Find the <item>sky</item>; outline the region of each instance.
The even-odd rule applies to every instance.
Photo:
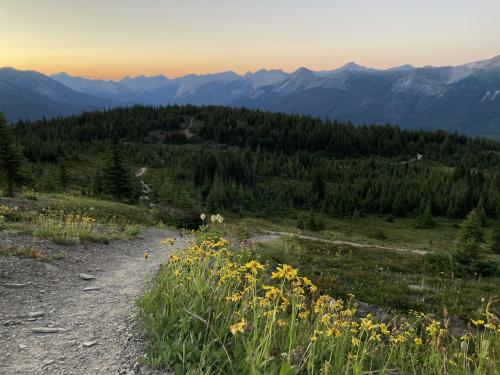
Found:
[[[434,65],[456,65],[500,55],[500,0],[177,0],[0,0],[0,65],[39,71],[48,74],[64,71],[70,74],[93,78],[116,79],[126,76],[163,74],[172,77],[193,73],[198,74],[231,70],[241,73],[266,68],[280,68],[290,72],[302,66],[317,70],[334,69],[350,61],[370,67],[381,68],[409,64],[417,66]]]

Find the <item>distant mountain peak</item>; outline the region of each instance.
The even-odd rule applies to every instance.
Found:
[[[470,63],[463,65],[463,67],[465,67],[475,69],[487,69],[496,68],[500,67],[500,55],[498,55],[490,59],[482,60]]]
[[[405,71],[409,71],[415,69],[414,65],[406,64],[404,65],[403,65],[392,67],[385,70],[390,71],[398,71],[402,72]]]
[[[339,71],[365,71],[372,70],[374,69],[370,68],[360,65],[353,61],[350,61],[341,67],[336,70]]]
[[[354,69],[365,68],[353,61],[351,61],[345,64],[341,67],[338,69]]]

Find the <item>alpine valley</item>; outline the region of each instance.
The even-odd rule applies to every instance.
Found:
[[[240,75],[230,71],[215,74],[197,75],[193,74],[173,79],[163,76],[145,77],[126,77],[118,81],[96,80],[71,76],[65,73],[54,74],[50,77],[34,71],[22,71],[11,68],[0,68],[0,109],[10,121],[75,114],[86,111],[139,104],[158,106],[181,104],[234,106],[277,112],[304,114],[316,117],[351,121],[356,124],[388,123],[405,128],[430,130],[437,129],[483,137],[500,138],[500,54],[492,59],[474,62],[458,66],[426,67],[401,66],[384,70],[368,68],[351,62],[335,70],[318,71],[302,68],[290,73],[279,70],[261,70]]]

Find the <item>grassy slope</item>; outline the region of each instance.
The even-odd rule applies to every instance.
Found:
[[[404,311],[414,309],[442,314],[445,307],[451,314],[465,318],[471,316],[481,305],[481,300],[500,296],[500,277],[494,277],[471,279],[456,278],[452,273],[443,273],[428,263],[422,255],[371,248],[358,248],[315,241],[288,238],[258,245],[256,249],[265,259],[274,263],[287,263],[299,268],[314,280],[323,291],[344,297],[351,293],[355,294],[359,300],[378,306],[394,308]],[[434,229],[416,229],[412,218],[398,219],[388,223],[384,217],[372,216],[357,218],[329,218],[325,220],[326,228],[321,232],[302,232],[309,235],[328,239],[399,248],[424,250],[430,252],[451,252],[458,230],[457,225],[459,221],[438,218]],[[239,226],[247,227],[251,231],[258,229],[289,232],[296,232],[294,219],[284,219],[266,220],[251,218],[237,219]],[[387,238],[383,240],[375,238],[374,233],[381,230]],[[492,224],[485,229],[487,241],[492,233]],[[488,253],[489,257],[500,263],[500,255]],[[486,244],[483,251],[488,251]]]

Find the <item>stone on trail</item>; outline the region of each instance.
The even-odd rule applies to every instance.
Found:
[[[87,341],[82,343],[83,346],[86,347],[91,347],[97,344],[97,341],[95,340],[93,341]]]
[[[31,318],[37,318],[42,317],[46,314],[42,311],[34,311],[36,312],[32,312],[28,313],[28,317]]]
[[[101,287],[87,287],[82,290],[84,291],[97,291],[101,290]]]
[[[45,263],[45,267],[46,271],[52,272],[56,272],[59,271],[59,268],[51,264],[47,263]]]
[[[54,333],[65,332],[65,329],[61,328],[51,327],[36,327],[32,329],[33,334],[34,333]]]
[[[9,288],[21,288],[26,286],[28,284],[12,283],[6,283],[8,284],[3,284],[4,287]]]
[[[79,276],[81,279],[86,280],[91,280],[95,279],[95,276],[89,274],[81,273],[80,272]]]

